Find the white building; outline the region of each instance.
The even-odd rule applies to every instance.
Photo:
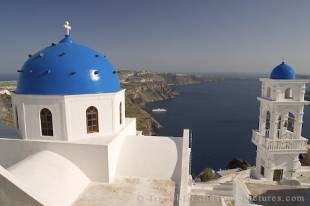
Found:
[[[304,100],[306,88],[306,83],[309,83],[309,80],[295,79],[295,73],[293,69],[283,62],[272,71],[270,78],[264,78],[259,80],[262,82],[261,97],[258,97],[260,104],[259,129],[253,131],[252,142],[257,146],[256,169],[254,175],[258,178],[275,181],[288,180],[295,180],[300,169],[299,154],[303,153],[307,153],[307,139],[302,136],[302,127],[304,110],[304,106],[309,104],[309,102]]]
[[[136,118],[125,118],[125,90],[121,89],[117,75],[112,65],[105,56],[89,48],[74,42],[69,33],[71,28],[67,21],[65,25],[66,35],[58,44],[54,44],[30,56],[21,69],[16,90],[12,95],[12,100],[15,125],[21,139],[0,139],[0,205],[46,205],[58,206],[73,205],[81,196],[92,197],[92,184],[113,184],[121,179],[129,178],[152,181],[167,181],[166,187],[173,185],[171,202],[177,205],[185,205],[184,198],[175,198],[179,196],[184,196],[188,194],[187,187],[189,179],[189,132],[185,129],[183,137],[176,137],[144,136],[136,130]],[[126,205],[149,205],[145,202],[141,203],[137,202],[131,203],[125,198]],[[96,190],[97,203],[101,201]],[[105,198],[107,194],[101,194],[100,197]],[[110,205],[106,201],[100,205]],[[78,205],[97,205],[94,203]],[[146,195],[159,195],[151,193]]]

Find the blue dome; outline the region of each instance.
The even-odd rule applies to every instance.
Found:
[[[272,79],[295,79],[295,72],[293,68],[288,65],[284,62],[283,62],[277,66],[273,69],[271,74],[270,77]]]
[[[92,94],[97,93],[110,93],[120,91],[120,83],[117,74],[114,70],[112,65],[106,57],[91,49],[82,45],[73,42],[70,36],[66,35],[67,36],[57,44],[53,44],[31,56],[25,63],[21,69],[17,85],[16,92],[18,94],[58,95]]]

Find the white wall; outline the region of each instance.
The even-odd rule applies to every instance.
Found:
[[[35,140],[24,140],[4,139],[0,139],[0,165],[6,168],[24,159],[30,155],[34,154],[41,151],[46,150],[54,152],[61,155],[69,160],[79,167],[87,176],[87,177],[93,181],[108,182],[108,150],[106,145],[95,145],[79,144],[63,142],[49,141],[40,142]]]
[[[127,176],[140,177],[160,179],[171,179],[178,183],[180,180],[181,171],[182,153],[182,147],[183,143],[182,138],[174,137],[148,136],[129,136],[125,141],[122,148],[118,162],[116,176]]]
[[[36,197],[28,191],[27,190],[24,186],[20,184],[16,178],[0,165],[0,205],[3,206],[43,206],[43,204],[39,201],[37,197]]]
[[[304,100],[305,90],[306,89],[305,84],[310,82],[310,80],[303,79],[287,80],[278,80],[263,78],[259,79],[262,83],[262,89],[261,96],[267,98],[269,98],[275,100],[284,100],[285,98],[285,91],[287,88],[291,88],[292,90],[293,95],[293,99],[298,101],[302,101]],[[267,97],[267,92],[269,87],[271,92],[271,93],[270,97]]]
[[[33,95],[20,95],[12,94],[12,99],[13,109],[17,108],[18,112],[19,128],[19,132],[24,139],[62,140],[67,140],[66,125],[65,116],[62,114],[65,114],[64,105],[64,98],[61,96],[55,96]],[[47,108],[52,112],[53,126],[53,137],[47,136],[42,136],[41,129],[40,112],[43,108]],[[16,120],[15,111],[14,113],[15,120]]]
[[[118,136],[113,139],[108,146],[108,150],[109,172],[109,181],[112,182],[115,176],[118,163],[120,154],[125,140],[131,136],[137,135],[136,134],[136,119],[134,118],[126,118],[126,126],[123,127]]]
[[[111,135],[119,131],[124,124],[125,120],[125,108],[123,108],[123,125],[120,125],[119,116],[119,103],[122,102],[124,106],[125,104],[124,94],[125,90],[123,90],[116,93],[103,94],[81,95],[75,95],[65,96],[65,113],[67,118],[66,125],[67,125],[69,141],[74,139],[85,138],[95,136]],[[86,109],[91,106],[98,108],[99,133],[87,133],[86,120]]]
[[[61,140],[67,141],[82,138],[115,134],[125,125],[125,90],[121,90],[121,91],[114,93],[87,94],[83,95],[51,96],[47,95],[22,95],[12,94],[12,101],[14,112],[14,121],[16,120],[15,111],[15,107],[16,105],[19,123],[19,132],[23,139]],[[41,129],[40,112],[44,107],[50,110],[52,114],[53,124],[53,136],[42,136]],[[86,111],[89,106],[97,107],[98,113],[99,132],[93,133],[87,133]],[[120,104],[122,101],[122,114],[123,120],[121,125],[120,123]]]
[[[182,161],[180,171],[181,169],[181,174],[178,181],[177,182],[177,188],[179,195],[178,201],[179,200],[178,206],[189,206],[190,202],[189,186],[190,176],[190,162],[191,148],[189,148],[190,135],[190,131],[188,130],[184,130],[183,134],[182,157]]]

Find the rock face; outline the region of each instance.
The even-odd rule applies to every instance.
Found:
[[[0,94],[0,120],[3,120],[4,123],[8,125],[13,126],[14,122],[13,124],[12,112],[11,97],[9,94]]]
[[[160,127],[160,124],[148,113],[144,109],[145,104],[151,102],[164,100],[176,97],[177,93],[172,89],[171,85],[180,85],[195,84],[200,83],[211,80],[205,76],[205,77],[188,74],[159,73],[155,73],[146,71],[137,71],[121,70],[119,73],[120,80],[121,78],[122,87],[126,89],[126,116],[131,117],[137,117],[137,128],[147,135],[151,135],[154,134],[154,129]]]
[[[146,104],[145,103],[163,100],[171,98],[174,98],[177,94],[170,88],[166,82],[162,81],[155,81],[157,82],[152,82],[136,84],[124,85],[122,87],[126,89],[126,95],[137,104],[142,105]]]
[[[182,74],[164,73],[166,74],[161,74],[161,75],[170,86],[170,84],[177,85],[182,85],[197,84],[201,83],[205,81],[207,81],[209,80],[205,77],[195,75],[187,74]]]
[[[307,154],[306,154],[301,155],[299,156],[303,158],[300,158],[301,164],[304,166],[310,166],[310,144],[307,145],[308,150]]]
[[[205,182],[217,179],[218,177],[219,179],[219,177],[212,168],[205,168],[195,179],[195,181],[201,182]]]
[[[166,82],[162,81],[155,81],[157,82],[136,83],[124,84],[123,86],[126,90],[126,117],[137,117],[137,129],[142,131],[146,135],[153,135],[156,128],[160,127],[160,124],[148,113],[143,109],[146,103],[150,102],[159,101],[175,97],[176,93],[170,88]]]
[[[245,170],[249,167],[251,166],[247,161],[238,159],[234,158],[236,159],[232,159],[231,162],[230,160],[226,168],[228,169],[232,169],[239,168],[243,170]]]

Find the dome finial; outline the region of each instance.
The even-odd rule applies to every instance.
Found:
[[[63,25],[64,27],[66,36],[69,36],[70,34],[71,27],[69,21],[65,21],[65,24]]]
[[[286,62],[286,60],[283,56],[282,58],[282,64],[285,64]]]

